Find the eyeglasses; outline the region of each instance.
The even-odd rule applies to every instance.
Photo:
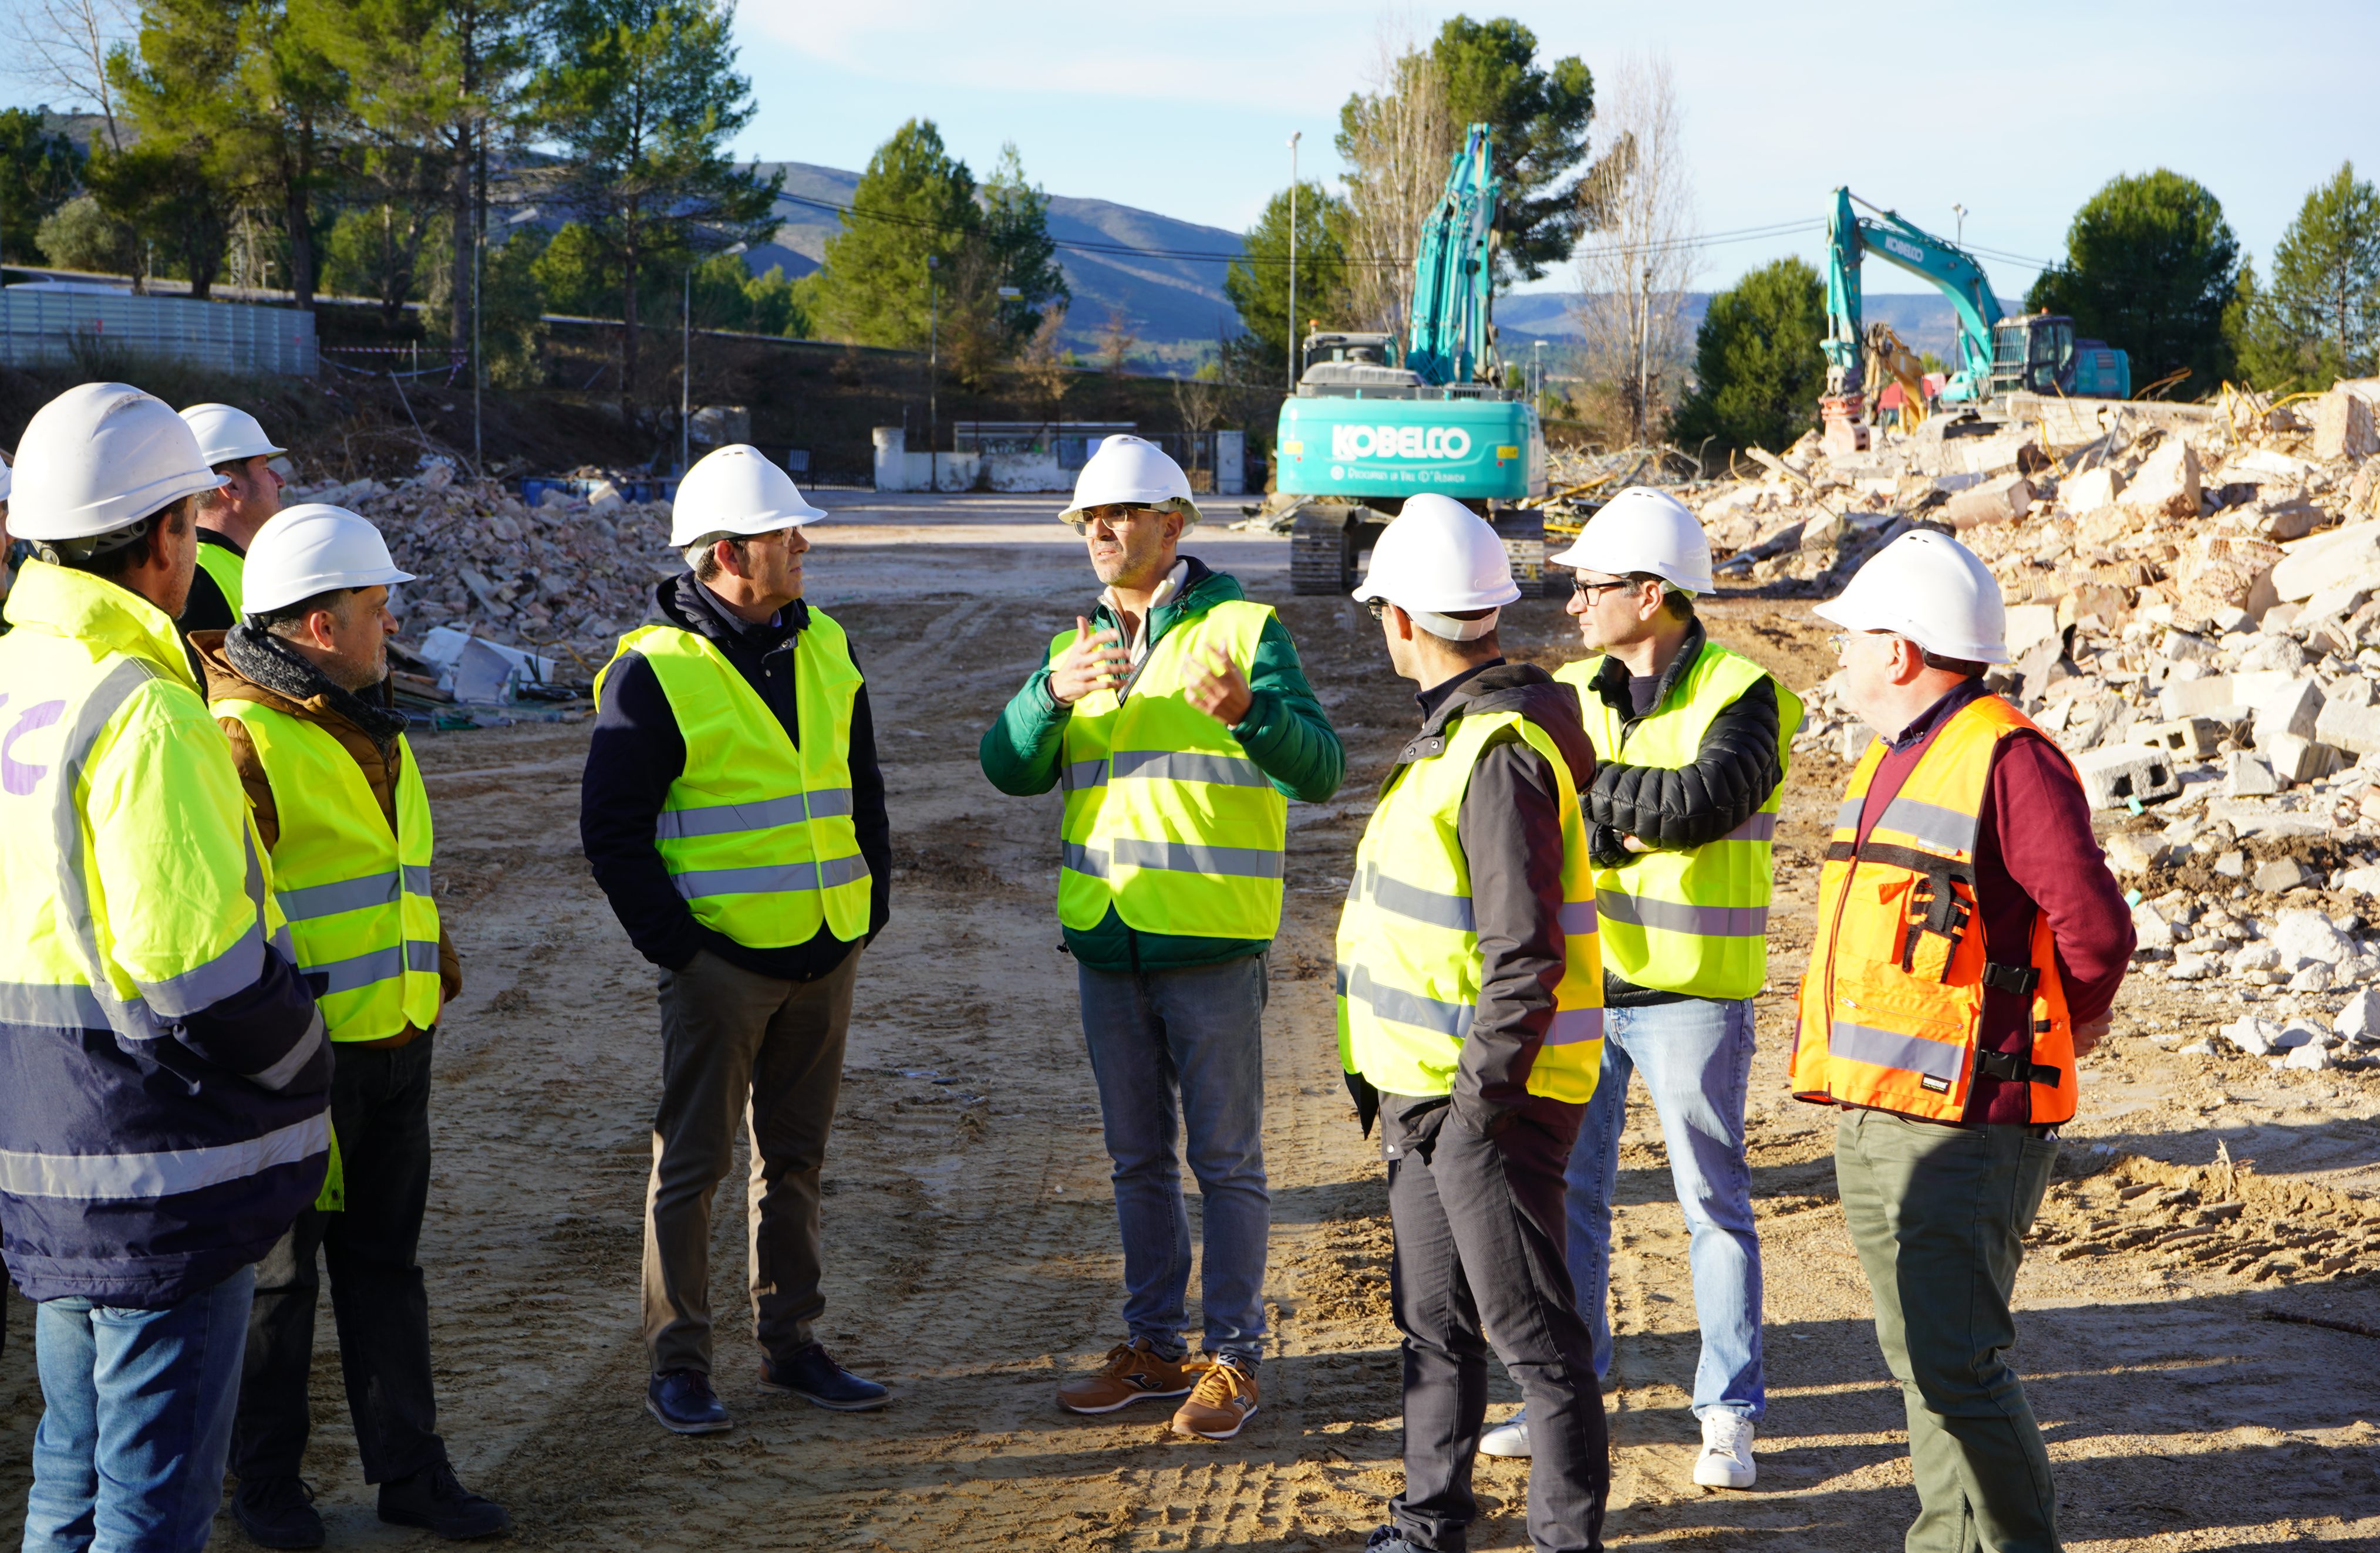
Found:
[[[1585,600],[1591,608],[1605,591],[1636,586],[1633,580],[1625,578],[1606,582],[1589,582],[1583,575],[1573,574],[1573,592],[1575,596]]]
[[[1894,637],[1896,633],[1880,630],[1869,630],[1857,632],[1840,632],[1830,634],[1828,639],[1833,649],[1840,656],[1847,652],[1850,643],[1863,637]]]
[[[1104,523],[1111,527],[1121,526],[1162,513],[1165,509],[1140,504],[1111,504],[1081,510],[1071,521],[1078,531],[1086,530],[1093,521]]]
[[[1372,601],[1366,607],[1375,621],[1384,621],[1390,606],[1387,601]]]

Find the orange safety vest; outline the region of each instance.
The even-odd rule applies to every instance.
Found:
[[[1877,1109],[1924,1120],[1962,1121],[1975,1073],[2029,1084],[2032,1123],[2054,1125],[2075,1115],[2077,1085],[2069,1012],[2047,924],[2036,915],[2027,965],[1988,965],[1976,909],[1973,848],[1992,763],[1999,740],[2036,725],[2000,698],[1985,695],[1952,714],[1862,843],[1858,828],[1871,782],[1888,746],[1873,741],[1850,779],[1820,878],[1817,916],[1823,931],[1802,985],[1791,1083],[1796,1098]],[[2029,1056],[1977,1050],[1986,986],[2031,996],[2033,1039]]]

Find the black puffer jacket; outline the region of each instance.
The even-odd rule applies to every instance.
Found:
[[[1701,846],[1735,830],[1764,804],[1781,778],[1778,751],[1779,713],[1772,681],[1763,678],[1718,713],[1706,731],[1693,763],[1677,769],[1627,764],[1627,736],[1644,719],[1633,711],[1627,667],[1609,656],[1590,685],[1591,692],[1621,717],[1621,747],[1601,756],[1584,806],[1591,826],[1593,859],[1599,867],[1621,867],[1637,855],[1621,846],[1620,837],[1631,834],[1653,847],[1674,850]],[[1706,634],[1697,619],[1675,659],[1658,680],[1653,702],[1655,712],[1669,700],[1706,645]]]

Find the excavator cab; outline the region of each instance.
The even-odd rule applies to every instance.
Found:
[[[2126,398],[2131,391],[2128,354],[2095,340],[2077,340],[2070,317],[2038,313],[1998,322],[1995,326],[1991,389],[1993,397],[2019,392],[2074,397]]]

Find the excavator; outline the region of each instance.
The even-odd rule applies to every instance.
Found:
[[[1277,431],[1276,491],[1304,497],[1292,529],[1292,591],[1303,594],[1344,593],[1354,587],[1364,553],[1409,495],[1432,491],[1462,500],[1498,525],[1522,575],[1532,581],[1542,572],[1543,525],[1535,514],[1505,515],[1500,504],[1545,492],[1547,459],[1539,412],[1522,392],[1505,387],[1491,318],[1499,181],[1492,172],[1490,127],[1473,123],[1454,157],[1444,190],[1420,232],[1410,332],[1401,354],[1392,334],[1310,330],[1300,345],[1299,380],[1281,409]]]
[[[1955,362],[1938,399],[1944,405],[1982,405],[2018,391],[2084,398],[2128,398],[2131,391],[2128,353],[2099,341],[2076,339],[2072,319],[2046,312],[2006,318],[1979,262],[1962,249],[1925,232],[1892,211],[1880,209],[1838,187],[1829,224],[1828,293],[1828,333],[1822,346],[1828,366],[1823,414],[1831,426],[1864,420],[1871,381],[1878,367],[1902,380],[1906,349],[1885,325],[1862,328],[1861,260],[1869,253],[1932,282],[1951,298],[1958,322]],[[1858,215],[1854,203],[1873,214]]]

